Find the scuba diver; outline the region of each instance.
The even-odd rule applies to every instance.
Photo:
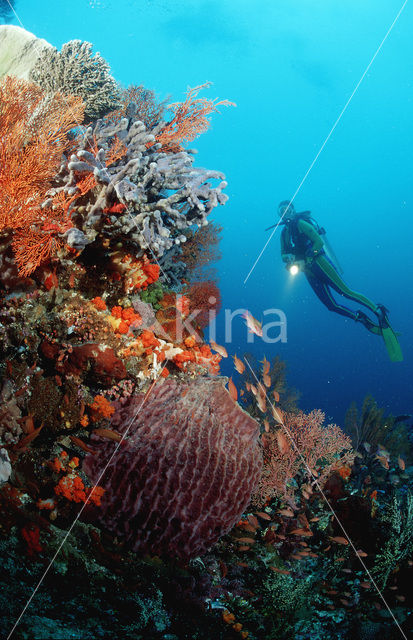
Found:
[[[311,216],[311,211],[296,212],[293,205],[290,201],[282,201],[279,206],[278,211],[283,227],[281,235],[281,249],[282,259],[286,264],[287,268],[293,275],[300,270],[304,272],[309,283],[316,295],[328,309],[363,324],[370,332],[383,337],[391,361],[401,361],[403,358],[397,335],[390,326],[387,314],[387,309],[381,304],[376,304],[365,296],[350,289],[340,275],[341,269],[327,240],[325,232]],[[346,306],[337,302],[332,295],[333,290],[348,299],[356,302],[368,309],[375,317],[375,322],[362,310],[353,311]]]

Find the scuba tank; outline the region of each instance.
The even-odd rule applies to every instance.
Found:
[[[327,257],[332,263],[336,270],[341,274],[343,274],[343,270],[331,245],[327,237],[325,229],[319,225],[317,221],[311,216],[311,211],[305,211],[301,212],[294,212],[294,221],[304,220],[313,226],[317,232],[322,237],[324,245],[323,249]],[[283,225],[291,224],[291,220],[281,221],[264,230],[267,231],[275,227]],[[288,201],[284,201],[280,206],[288,204]],[[289,205],[293,211],[294,209],[293,205]]]

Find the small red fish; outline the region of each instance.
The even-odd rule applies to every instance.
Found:
[[[219,345],[213,341],[210,341],[210,344],[213,350],[217,352],[221,357],[225,358],[229,357],[228,356],[227,350],[223,346]]]
[[[273,406],[271,406],[271,411],[275,421],[279,424],[283,424],[283,415],[280,409]]]
[[[228,390],[231,397],[234,401],[237,401],[238,395],[237,389],[231,378],[229,378],[228,383]]]
[[[295,529],[289,532],[289,535],[298,535],[308,537],[312,536],[314,534],[309,530],[304,529],[300,528],[297,528],[299,529]]]
[[[17,450],[19,450],[23,449],[35,439],[39,434],[43,426],[43,423],[40,427],[31,432],[18,442],[13,448]]]
[[[380,456],[378,455],[377,454],[376,459],[378,459],[383,468],[387,469],[388,471],[389,467],[389,464],[387,459],[384,455]]]
[[[269,521],[271,520],[271,516],[265,512],[259,511],[260,512],[255,512],[257,516],[264,520]]]
[[[266,398],[260,394],[260,395],[257,396],[257,404],[260,410],[264,413],[266,412]]]
[[[248,311],[241,316],[246,320],[246,325],[250,333],[254,334],[260,337],[261,337],[263,336],[262,325],[263,324],[258,321],[251,315],[249,311]]]
[[[273,394],[275,402],[279,402],[280,397],[278,392],[275,390],[273,390]]]
[[[122,437],[120,434],[110,429],[106,428],[98,428],[93,430],[93,433],[101,437],[119,442],[121,441]]]
[[[243,362],[235,355],[234,357],[233,355],[234,364],[236,371],[241,374],[245,371],[245,366]]]
[[[238,538],[237,541],[238,542],[246,544],[255,544],[255,540],[253,538],[245,537],[241,537],[243,538]]]
[[[279,568],[274,566],[270,566],[269,568],[274,571],[283,575],[289,575],[290,573],[291,572],[287,570],[283,570]]]
[[[277,444],[281,454],[286,454],[290,449],[290,445],[285,435],[281,429],[279,429],[276,433]]]
[[[398,463],[399,467],[403,472],[405,469],[405,462],[399,455],[398,458]]]
[[[268,375],[270,370],[270,364],[264,355],[264,357],[262,362],[263,368],[262,366],[262,371],[263,375]]]
[[[247,517],[249,522],[253,527],[258,528],[260,527],[259,523],[257,519],[254,515],[248,515]]]
[[[336,537],[331,537],[330,539],[338,544],[347,545],[349,544],[348,539],[341,536],[334,536]]]
[[[90,447],[79,438],[75,436],[70,436],[70,438],[73,443],[84,451],[88,453],[95,454],[96,452],[95,450]]]
[[[271,387],[271,379],[269,375],[268,374],[264,374],[263,376],[263,380],[264,384],[267,388]]]

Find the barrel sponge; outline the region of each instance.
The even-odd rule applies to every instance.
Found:
[[[186,559],[202,554],[236,523],[247,506],[259,479],[262,466],[262,458],[258,440],[259,432],[258,424],[231,398],[224,385],[224,378],[199,378],[186,382],[170,379],[157,383],[147,395],[136,395],[123,405],[117,404],[111,427],[128,434],[111,460],[115,443],[95,437],[96,453],[85,458],[84,470],[92,481],[106,489],[96,516],[102,526],[122,540],[133,550],[140,553]],[[99,477],[109,460],[108,467],[102,478]]]

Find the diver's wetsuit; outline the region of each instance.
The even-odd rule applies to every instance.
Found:
[[[334,298],[331,292],[331,288],[348,299],[358,302],[376,314],[379,310],[378,306],[367,297],[350,289],[340,276],[331,260],[327,256],[324,250],[324,241],[314,225],[305,219],[299,217],[287,222],[284,227],[281,236],[281,250],[283,262],[288,262],[288,256],[293,254],[296,261],[303,261],[305,274],[309,283],[317,296],[329,310],[363,323],[372,333],[380,333],[380,326],[376,324],[362,312],[352,310],[344,305],[338,303]]]

